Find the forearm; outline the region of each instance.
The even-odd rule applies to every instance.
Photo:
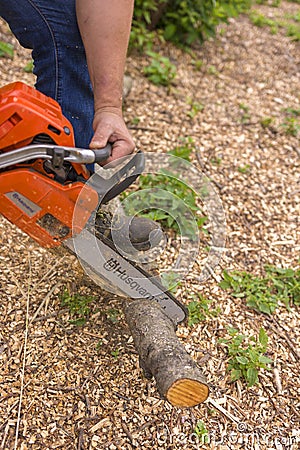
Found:
[[[77,16],[78,23],[84,44],[85,48],[90,76],[94,92],[95,110],[104,109],[112,109],[121,110],[122,102],[122,90],[124,70],[132,17],[134,0],[76,0]]]

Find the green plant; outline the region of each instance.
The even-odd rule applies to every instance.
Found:
[[[284,108],[283,111],[284,112],[286,116],[284,122],[280,124],[280,126],[284,131],[286,134],[291,135],[296,137],[298,134],[300,130],[300,125],[299,121],[300,113],[300,108],[294,108],[290,107],[288,108]]]
[[[272,34],[276,34],[278,31],[278,23],[275,21],[266,17],[262,14],[256,10],[252,10],[249,16],[250,20],[255,26],[262,27],[268,26],[270,29]]]
[[[232,296],[238,298],[245,298],[247,306],[263,313],[272,314],[278,306],[279,300],[289,308],[291,303],[300,305],[300,269],[295,270],[288,268],[278,268],[271,266],[265,266],[265,277],[258,277],[246,272],[234,271],[229,274],[226,270],[223,273],[223,280],[219,286],[224,289],[230,289]]]
[[[251,168],[252,167],[248,164],[247,164],[243,166],[240,166],[238,167],[238,171],[243,174],[249,173],[249,172]]]
[[[151,57],[150,64],[144,68],[144,73],[149,79],[153,83],[157,85],[170,86],[176,75],[176,66],[170,62],[169,58],[163,56],[157,53],[151,51],[147,51],[147,55]]]
[[[264,128],[269,128],[273,122],[273,118],[271,117],[265,117],[260,120],[261,127],[262,126]]]
[[[181,285],[180,276],[178,273],[172,271],[168,271],[166,272],[162,272],[160,275],[162,285],[167,289],[174,294],[175,294],[179,286]]]
[[[250,119],[249,108],[246,104],[242,103],[240,103],[239,106],[240,110],[242,111],[241,122],[244,124],[248,123],[249,119]]]
[[[205,444],[209,443],[209,438],[208,431],[203,421],[199,420],[196,425],[194,431],[195,434],[200,438],[201,438],[201,444]]]
[[[284,131],[287,134],[293,136],[297,136],[300,130],[300,125],[298,120],[294,117],[287,117],[283,123],[280,126]]]
[[[126,200],[123,205],[127,214],[132,215],[139,211],[139,215],[150,218],[151,219],[160,222],[163,228],[172,229],[176,232],[193,239],[198,230],[195,227],[202,227],[207,219],[203,214],[197,203],[197,196],[193,189],[189,186],[189,182],[180,179],[170,170],[161,169],[157,174],[140,175],[138,182],[138,190],[132,195],[129,193],[123,193],[122,197]],[[194,142],[189,138],[184,141],[183,145],[177,147],[168,153],[176,158],[170,158],[170,165],[176,167],[179,158],[190,161],[190,154],[194,148]],[[168,211],[176,212],[176,217],[171,216]],[[180,219],[182,229],[180,229],[176,218]],[[156,206],[152,207],[150,206],[159,204],[159,208]]]
[[[5,56],[11,58],[13,58],[14,54],[14,49],[13,45],[10,44],[2,41],[0,41],[0,57],[4,57]]]
[[[211,65],[213,66],[208,66],[207,71],[208,74],[211,75],[218,75],[219,73],[215,66]]]
[[[190,111],[188,111],[187,115],[192,119],[200,112],[202,112],[204,108],[204,106],[202,103],[196,102],[193,101],[192,98],[188,97],[187,100],[187,104],[191,107]]]
[[[267,349],[268,340],[268,336],[263,328],[260,329],[258,337],[256,339],[254,336],[248,337],[243,334],[240,334],[238,329],[232,328],[228,328],[229,338],[220,339],[219,343],[225,344],[229,357],[227,370],[230,371],[232,381],[235,381],[243,377],[247,382],[249,388],[258,382],[258,377],[259,369],[268,369],[268,365],[272,363],[272,360],[268,357],[264,355]]]
[[[290,36],[293,41],[300,41],[300,28],[298,24],[288,24],[286,27],[286,34],[289,38]]]
[[[218,157],[213,157],[210,161],[212,165],[214,165],[219,166],[222,162],[222,158]]]
[[[24,72],[28,73],[32,73],[34,66],[33,60],[30,60],[24,67],[24,69],[23,67]]]
[[[120,350],[118,349],[114,350],[113,351],[112,349],[111,354],[114,358],[118,358],[120,353]]]
[[[203,64],[203,60],[195,59],[197,60],[193,59],[192,61],[193,67],[194,65],[195,70],[199,71],[202,68]]]
[[[70,313],[70,315],[76,317],[68,321],[71,323],[79,326],[85,324],[88,316],[90,312],[89,304],[94,301],[94,297],[90,296],[86,296],[75,293],[76,294],[70,294],[68,290],[64,290],[61,297],[61,302],[62,306],[67,307]]]
[[[140,122],[140,118],[138,117],[133,117],[131,121],[132,125],[138,125]]]
[[[220,310],[219,308],[211,310],[210,307],[211,301],[207,299],[200,294],[191,296],[195,299],[188,303],[187,307],[189,312],[188,321],[188,326],[193,326],[203,321],[208,317],[216,317]]]
[[[121,312],[117,309],[113,308],[109,308],[111,309],[108,309],[106,315],[108,320],[109,320],[113,323],[117,323],[119,321]]]
[[[169,40],[182,47],[189,48],[195,42],[200,42],[209,37],[214,36],[216,27],[221,22],[226,22],[229,17],[236,16],[241,12],[245,12],[250,6],[250,0],[135,0],[134,15],[131,36],[131,47],[136,47],[140,49],[147,48],[151,48],[154,38],[157,33],[163,34],[164,39]]]

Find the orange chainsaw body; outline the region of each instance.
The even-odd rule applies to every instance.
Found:
[[[64,240],[81,231],[91,214],[98,204],[98,195],[96,191],[86,186],[84,182],[89,177],[89,173],[84,165],[69,163],[77,177],[60,182],[54,179],[56,175],[44,169],[44,160],[38,159],[25,163],[13,165],[5,169],[0,169],[0,213],[18,227],[44,247],[49,248],[59,246]],[[71,124],[63,115],[60,107],[57,102],[34,89],[20,82],[15,82],[0,89],[0,155],[8,152],[37,142],[41,143],[45,142],[62,146],[74,147],[74,137]],[[74,212],[76,206],[76,219],[74,222]]]

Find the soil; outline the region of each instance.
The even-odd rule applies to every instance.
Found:
[[[128,58],[127,72],[133,80],[131,91],[125,101],[124,116],[138,147],[146,152],[164,153],[181,144],[183,138],[191,137],[196,145],[192,163],[209,177],[226,215],[226,248],[218,265],[211,270],[212,277],[199,283],[199,265],[197,261],[176,294],[187,304],[199,292],[212,302],[211,308],[220,307],[220,313],[192,327],[180,326],[177,333],[189,354],[196,360],[207,377],[211,392],[208,401],[194,408],[184,409],[173,407],[158,395],[154,381],[147,380],[141,372],[133,342],[121,311],[122,299],[93,284],[85,275],[76,258],[67,254],[53,254],[42,248],[4,219],[0,218],[1,239],[0,274],[0,449],[132,449],[137,448],[188,449],[207,448],[230,449],[297,449],[300,441],[299,413],[299,307],[293,305],[290,310],[281,304],[271,317],[246,307],[244,299],[235,298],[218,286],[224,270],[240,269],[262,276],[266,264],[299,269],[300,231],[299,217],[300,203],[300,158],[299,133],[284,127],[290,110],[300,111],[300,61],[299,42],[287,36],[284,27],[272,34],[270,27],[256,27],[245,14],[219,27],[217,36],[189,54],[167,44],[154,49],[168,57],[176,67],[176,77],[171,87],[155,86],[143,74],[143,68],[150,62],[148,57],[133,54]],[[247,336],[256,335],[263,326],[269,338],[267,354],[274,362],[270,370],[259,371],[259,383],[249,388],[244,380],[232,382],[227,370],[228,354],[219,339],[228,335],[226,327],[234,327]],[[5,24],[0,22],[0,40],[13,43],[15,50],[14,59],[0,58],[1,85],[17,80],[34,84],[34,76],[22,70],[30,60],[30,52],[19,47]],[[75,324],[66,300],[62,302],[63,292],[90,297],[88,321],[80,326]],[[269,18],[299,23],[292,19],[300,9],[296,3],[283,2],[276,8],[266,5],[255,5],[255,9]],[[203,422],[208,434],[195,433],[195,427]],[[193,115],[194,104],[202,104],[204,109]],[[299,119],[295,118],[294,127],[299,126]]]

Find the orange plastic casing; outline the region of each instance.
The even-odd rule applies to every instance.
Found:
[[[81,231],[91,214],[98,204],[98,196],[96,192],[80,181],[61,184],[54,180],[52,176],[35,169],[42,165],[37,159],[34,164],[24,167],[16,165],[0,171],[0,213],[39,243],[41,246],[49,248],[59,246],[64,240]],[[48,135],[57,145],[68,146],[74,146],[74,140],[72,127],[68,120],[62,115],[61,109],[57,102],[21,82],[15,82],[0,89],[0,154],[31,144],[34,138],[39,135]],[[73,164],[76,172],[87,179],[89,172],[80,164]]]

